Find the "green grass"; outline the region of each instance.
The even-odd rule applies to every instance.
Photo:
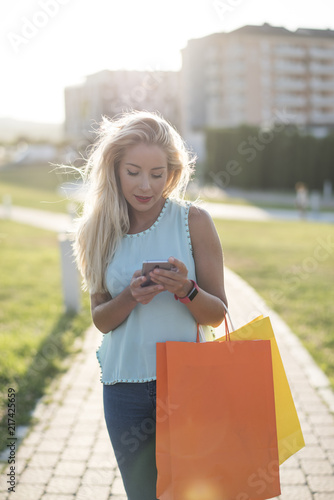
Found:
[[[215,220],[223,246],[226,265],[237,273],[253,286],[271,308],[277,311],[299,338],[329,378],[334,389],[334,321],[333,314],[334,292],[334,229],[332,225],[303,222],[252,222]]]
[[[10,195],[12,204],[14,205],[55,212],[68,213],[68,209],[70,201],[56,192],[35,188],[27,188],[23,186],[7,183],[0,182],[0,203],[3,203],[4,196]]]
[[[53,378],[65,368],[64,359],[74,351],[73,344],[75,338],[81,336],[91,322],[88,300],[88,296],[84,295],[82,311],[77,315],[64,313],[61,285],[60,258],[57,234],[9,221],[0,221],[0,249],[1,277],[0,298],[1,302],[0,319],[0,422],[0,450],[7,436],[6,408],[7,402],[7,389],[12,386],[16,391],[17,410],[16,417],[16,425],[28,425],[31,411],[34,407],[37,399],[44,394]]]
[[[22,165],[13,167],[4,170],[0,170],[0,204],[5,195],[10,195],[12,200],[12,204],[32,208],[57,212],[68,212],[68,207],[72,202],[67,198],[65,194],[59,191],[59,186],[66,182],[73,182],[78,175],[68,174],[65,170],[57,169],[50,165]]]

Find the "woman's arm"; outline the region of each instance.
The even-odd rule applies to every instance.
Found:
[[[228,305],[225,292],[224,281],[223,254],[219,237],[211,217],[205,210],[197,207],[191,207],[189,214],[189,227],[193,250],[196,271],[197,281],[200,291],[193,301],[185,304],[191,312],[198,323],[208,325],[215,327],[219,326],[223,320],[225,315],[225,309],[223,304]]]
[[[144,287],[139,286],[147,279],[141,275],[141,271],[136,271],[132,277],[131,284],[122,291],[118,296],[113,299],[109,293],[96,293],[91,295],[91,310],[93,322],[100,331],[105,334],[113,330],[122,324],[132,311],[136,307],[138,303],[147,304],[159,293],[165,289],[162,285],[155,285]]]
[[[198,323],[215,327],[219,326],[223,320],[225,315],[225,309],[223,303],[227,306],[227,301],[224,286],[223,256],[220,241],[216,230],[210,215],[205,211],[196,207],[191,207],[189,214],[189,227],[193,250],[197,280],[199,291],[192,301],[184,304],[189,310]],[[188,278],[188,271],[184,263],[170,256],[169,261],[177,267],[177,272],[156,269],[149,274],[155,283],[164,285],[165,289],[181,298],[186,297],[193,287],[192,283]]]

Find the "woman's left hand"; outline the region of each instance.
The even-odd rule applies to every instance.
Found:
[[[186,297],[191,290],[193,286],[192,282],[188,278],[188,272],[187,268],[183,262],[171,256],[168,260],[171,264],[177,268],[177,271],[169,271],[162,269],[158,268],[153,270],[150,274],[150,276],[153,282],[164,286],[166,290],[173,294],[175,294],[179,297],[182,298]]]

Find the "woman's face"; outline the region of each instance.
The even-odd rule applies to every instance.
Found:
[[[161,203],[162,197],[168,178],[168,167],[166,154],[158,145],[150,145],[143,143],[139,143],[127,149],[120,163],[119,172],[120,185],[124,196],[130,207],[137,211],[144,212],[149,210],[154,207],[156,203]]]

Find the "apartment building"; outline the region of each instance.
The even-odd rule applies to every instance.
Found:
[[[94,129],[101,120],[103,115],[111,118],[125,111],[133,109],[137,110],[156,111],[160,113],[176,127],[180,127],[180,95],[179,72],[167,71],[127,71],[123,70],[113,71],[106,70],[87,76],[82,84],[65,88],[65,127],[66,135],[74,140],[86,137],[89,141],[92,137]]]
[[[334,30],[300,29],[293,31],[265,24],[261,26],[245,26],[229,33],[216,33],[200,39],[190,40],[182,52],[183,63],[181,72],[182,90],[182,128],[185,135],[197,150],[203,150],[203,127],[233,127],[244,123],[265,126],[283,120],[306,128],[315,134],[322,135],[334,126]]]

